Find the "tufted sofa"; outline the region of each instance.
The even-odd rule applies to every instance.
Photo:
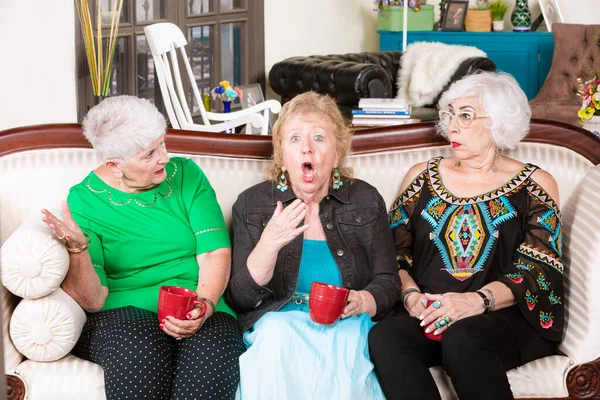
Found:
[[[553,174],[558,182],[564,219],[564,261],[567,266],[566,291],[567,322],[564,341],[559,347],[560,355],[539,359],[507,373],[516,398],[590,398],[600,395],[600,233],[600,206],[597,200],[600,184],[600,140],[590,133],[575,126],[536,120],[526,141],[508,155],[518,159],[535,163]],[[4,243],[30,216],[39,217],[39,210],[44,207],[57,207],[66,196],[70,186],[82,179],[97,163],[77,124],[59,124],[27,127],[0,132],[0,244]],[[8,332],[14,308],[21,301],[2,286],[2,329],[8,398],[38,400],[105,399],[103,373],[99,366],[70,355],[51,362],[28,361],[16,348]],[[167,146],[171,154],[191,157],[203,168],[214,187],[228,224],[231,220],[231,207],[239,192],[263,179],[263,171],[271,151],[270,138],[265,136],[213,134],[174,130],[167,134]],[[434,124],[422,123],[361,131],[354,134],[352,162],[357,176],[375,185],[389,206],[397,194],[403,176],[411,165],[439,154],[450,155],[450,149],[442,139],[434,134]],[[432,368],[433,373],[445,400],[456,398],[449,380],[440,368]],[[30,334],[34,335],[40,326],[32,326]],[[477,368],[474,364],[464,368]]]
[[[577,124],[579,120],[577,113],[582,104],[581,98],[577,97],[578,85],[577,78],[584,75],[591,79],[600,69],[600,25],[590,25],[555,23],[552,26],[554,38],[554,52],[551,68],[541,89],[534,99],[530,101],[533,118],[544,118],[561,121],[573,124]]]
[[[402,52],[389,52],[370,52],[333,55],[317,55],[306,57],[296,57],[288,58],[273,65],[269,73],[269,82],[272,88],[281,98],[281,104],[285,103],[297,95],[311,90],[323,94],[327,94],[335,98],[345,117],[350,117],[352,108],[357,107],[360,98],[394,98],[398,92],[397,79]],[[495,71],[495,65],[490,59],[483,57],[466,59],[457,69],[446,86],[442,88],[434,102],[426,107],[434,107],[442,93],[455,81],[478,70]]]

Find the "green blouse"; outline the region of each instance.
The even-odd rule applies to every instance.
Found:
[[[196,259],[197,255],[217,249],[231,247],[225,222],[213,188],[203,172],[193,160],[182,158],[172,158],[166,166],[167,178],[154,189],[136,194],[126,193],[107,185],[93,171],[80,183],[71,188],[68,201],[74,219],[91,239],[89,251],[93,265],[103,285],[108,287],[109,292],[103,310],[132,306],[156,312],[160,286],[177,285],[193,290],[197,289],[199,269]],[[221,298],[217,305],[216,310],[236,315]]]

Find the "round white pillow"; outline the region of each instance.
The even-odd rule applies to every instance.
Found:
[[[34,299],[47,295],[59,287],[67,273],[69,266],[69,255],[64,245],[41,219],[41,214],[26,219],[7,239],[0,250],[0,263],[3,267],[0,271],[0,277],[4,286],[14,294],[23,298]],[[54,213],[59,218],[61,214]]]
[[[10,322],[10,337],[17,350],[29,359],[36,361],[52,361],[62,358],[72,350],[79,338],[86,320],[86,315],[83,309],[67,294],[59,288],[47,296],[37,299],[24,299],[18,304],[13,313]]]

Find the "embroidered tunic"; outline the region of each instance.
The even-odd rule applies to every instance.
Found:
[[[419,174],[393,204],[388,216],[394,236],[398,268],[407,270],[422,291],[430,293],[461,292],[475,291],[493,281],[500,281],[510,288],[518,306],[528,321],[547,339],[557,341],[562,339],[564,307],[563,266],[561,259],[561,215],[556,203],[530,176],[538,167],[528,164],[505,185],[495,190],[473,198],[457,198],[444,187],[439,172],[440,156],[428,161],[427,169]]]
[[[135,194],[126,193],[107,185],[93,171],[80,183],[71,188],[68,200],[73,217],[84,233],[90,234],[91,242],[89,249],[92,262],[101,282],[109,291],[103,310],[107,310],[131,305],[156,312],[160,286],[167,285],[181,286],[196,291],[199,271],[196,255],[217,249],[230,247],[229,237],[222,213],[213,189],[203,172],[192,159],[172,158],[165,167],[167,178],[154,189]],[[221,299],[215,309],[236,315]]]

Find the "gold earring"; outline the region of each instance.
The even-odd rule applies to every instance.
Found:
[[[118,187],[120,186],[122,181],[120,177],[117,177],[116,184],[117,188]]]

